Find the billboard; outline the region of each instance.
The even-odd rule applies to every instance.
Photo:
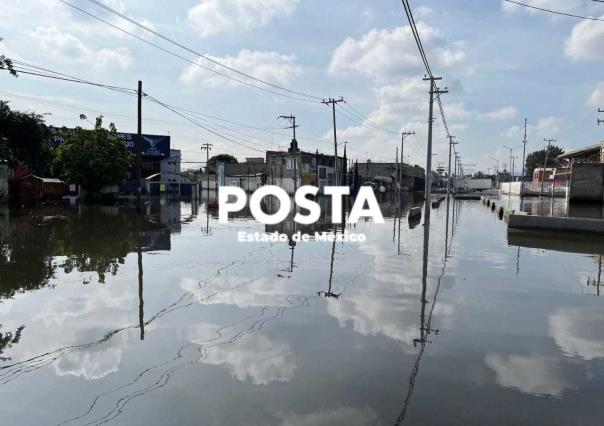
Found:
[[[168,158],[170,155],[170,136],[152,135],[142,134],[142,155],[147,157]],[[131,133],[117,132],[117,137],[123,141],[125,145],[132,154],[136,155],[137,134]],[[51,135],[51,145],[55,148],[63,142],[63,140],[59,133],[62,129],[55,127],[50,127]],[[67,129],[67,131],[72,131],[75,129]]]
[[[168,158],[170,155],[170,136],[150,135],[142,134],[142,155],[146,156]],[[137,134],[117,132],[117,137],[123,140],[126,146],[132,154],[136,154]]]

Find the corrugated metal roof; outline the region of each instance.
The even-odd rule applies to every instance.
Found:
[[[599,144],[592,145],[584,148],[572,150],[570,150],[559,156],[557,157],[560,158],[569,158],[573,157],[587,154],[593,151],[595,153],[599,152],[602,146],[602,143],[597,143]]]

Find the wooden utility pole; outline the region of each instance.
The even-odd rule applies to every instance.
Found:
[[[137,92],[138,100],[137,128],[136,160],[137,162],[136,168],[137,178],[137,212],[141,214],[142,208],[142,95],[143,97],[142,88],[142,81],[138,81],[138,88]]]
[[[425,196],[426,202],[429,202],[431,193],[432,175],[432,144],[433,122],[434,121],[433,114],[434,95],[438,96],[441,94],[448,93],[448,90],[440,90],[436,85],[436,81],[441,80],[443,77],[435,77],[431,75],[422,79],[425,81],[430,81],[430,87],[429,114],[428,125],[429,123],[428,132],[427,159],[426,170],[426,181]],[[427,208],[426,215],[429,215],[429,208]]]
[[[329,98],[328,100],[323,100],[322,103],[327,105],[331,103],[332,109],[333,126],[334,144],[334,166],[335,182],[335,186],[339,186],[339,176],[337,160],[338,160],[337,155],[337,142],[336,119],[336,115],[335,110],[336,104],[341,102],[345,102],[343,98],[341,97],[338,99]]]
[[[210,181],[209,177],[210,173],[209,166],[209,153],[213,145],[209,143],[204,143],[201,147],[201,151],[206,150],[206,164],[207,186],[207,197],[206,208],[208,208],[210,200],[209,189],[210,185]],[[217,175],[216,178],[216,187],[218,184],[217,179]]]

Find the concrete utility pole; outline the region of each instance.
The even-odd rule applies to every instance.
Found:
[[[510,170],[510,178],[509,182],[511,183],[513,180],[513,175],[511,170],[513,165],[513,150],[516,148],[512,148],[504,145],[504,149],[505,148],[510,150],[510,154],[509,158],[510,160],[509,164]]]
[[[396,192],[395,196],[397,200],[398,199],[400,176],[399,157],[399,150],[397,145],[396,150],[396,154],[395,158],[396,166],[396,183],[395,188]]]
[[[447,187],[447,197],[450,197],[451,185],[451,158],[453,145],[455,145],[458,143],[453,141],[456,137],[451,135],[449,135],[449,148],[448,163],[448,167],[447,174],[448,172]]]
[[[524,128],[523,149],[523,168],[522,166],[523,173],[522,178],[523,182],[526,175],[526,154],[527,134],[527,119],[525,118]],[[522,196],[522,192],[521,190],[521,194]]]
[[[597,123],[599,127],[600,124],[604,124],[604,120],[600,119],[597,119]],[[604,109],[600,108],[598,109],[598,113],[604,113]]]
[[[206,164],[207,186],[207,199],[206,208],[208,208],[210,199],[209,190],[210,185],[209,172],[209,153],[213,145],[209,143],[204,143],[201,147],[201,151],[206,150]],[[218,186],[218,178],[216,174],[216,186]]]
[[[137,92],[138,100],[137,108],[138,106],[137,123],[137,137],[136,154],[137,164],[136,168],[138,185],[137,186],[137,212],[141,214],[142,208],[142,98],[143,94],[142,89],[142,81],[138,81],[138,88]]]
[[[400,162],[399,181],[399,185],[401,181],[402,183],[402,170],[404,162],[404,142],[406,137],[408,136],[415,135],[415,131],[403,131],[401,134],[401,143]]]
[[[434,119],[433,116],[434,96],[440,96],[441,94],[448,93],[448,89],[440,90],[436,85],[436,81],[442,80],[442,77],[435,77],[431,75],[428,77],[424,77],[423,80],[430,82],[429,118],[428,121],[429,125],[428,132],[427,161],[426,168],[426,179],[425,198],[428,203],[429,201],[431,193],[432,169],[432,143],[433,123]],[[426,214],[430,213],[428,208]]]
[[[541,179],[541,183],[540,194],[541,196],[543,192],[544,180],[544,176],[546,171],[548,159],[549,151],[550,146],[552,142],[556,142],[556,139],[545,139],[544,137],[544,141],[548,143],[546,149],[544,165],[542,172]]]
[[[340,99],[336,99],[330,98],[327,100],[323,100],[322,103],[327,105],[331,103],[332,109],[333,124],[334,144],[334,166],[335,182],[335,186],[339,185],[338,167],[337,160],[337,142],[336,119],[336,115],[335,110],[336,104],[341,102],[345,102],[341,96]]]
[[[289,120],[290,124],[289,128],[293,129],[293,135],[292,144],[294,160],[293,162],[294,170],[294,194],[297,190],[297,183],[298,179],[297,172],[297,155],[298,147],[296,137],[296,128],[299,127],[296,123],[296,119],[295,115],[290,115],[288,116],[282,115],[277,118]],[[248,183],[249,181],[249,175],[248,177]]]

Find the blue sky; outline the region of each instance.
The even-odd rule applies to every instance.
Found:
[[[343,97],[366,118],[353,120],[354,115],[345,105],[337,117],[339,141],[348,141],[349,158],[380,160],[393,159],[400,136],[375,129],[414,130],[418,134],[406,143],[407,162],[425,165],[428,88],[400,1],[320,0],[180,0],[168,1],[102,0],[106,4],[201,53],[260,78],[319,97]],[[596,127],[597,107],[604,107],[604,76],[599,75],[604,55],[604,22],[578,20],[541,13],[496,0],[410,0],[432,69],[451,91],[442,97],[451,132],[461,141],[458,148],[466,163],[478,164],[475,169],[495,168],[495,159],[507,164],[509,153],[503,146],[521,146],[524,117],[529,121],[528,151],[543,147],[543,138],[557,138],[559,146],[573,148],[596,143],[604,129]],[[167,103],[257,128],[239,126],[206,118],[210,126],[236,140],[259,150],[284,148],[291,137],[276,118],[280,114],[297,115],[301,148],[332,153],[331,112],[325,105],[288,99],[237,84],[169,55],[94,20],[56,0],[13,0],[0,2],[0,52],[23,61],[100,82],[135,88],[137,80],[142,79],[145,92]],[[99,88],[23,75],[15,80],[4,74],[0,76],[0,98],[10,100],[13,107],[47,113],[48,124],[91,126],[77,119],[81,111],[90,117],[101,113],[121,131],[136,131],[136,99]],[[155,104],[144,102],[144,133],[171,134],[173,147],[183,150],[184,161],[202,161],[201,142],[214,143],[213,153],[229,152],[241,159],[260,153],[221,139]],[[604,16],[604,5],[588,0],[524,0],[536,6],[590,16]],[[193,61],[199,58],[142,31],[85,0],[68,1]],[[446,162],[447,144],[441,122],[437,119],[434,139],[435,163]]]

